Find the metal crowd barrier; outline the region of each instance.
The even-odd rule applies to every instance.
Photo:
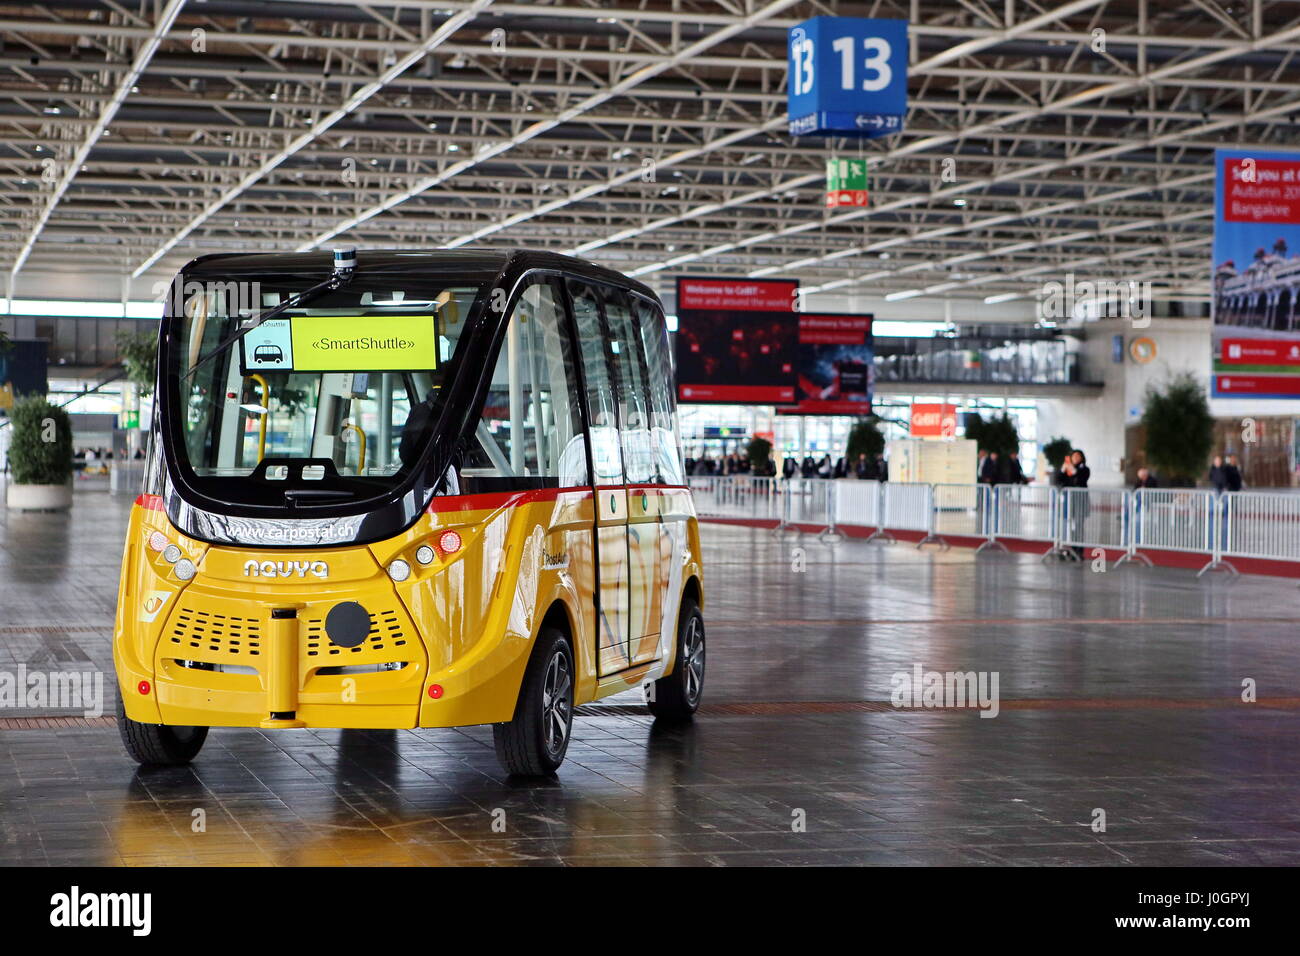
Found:
[[[1216,521],[1220,528],[1222,544],[1219,557],[1261,558],[1283,560],[1300,560],[1300,496],[1244,492],[1223,495]]]
[[[1080,489],[1025,485],[935,484],[844,480],[755,478],[748,476],[693,476],[688,479],[700,517],[776,520],[776,532],[810,526],[820,527],[823,541],[838,538],[846,526],[872,530],[867,540],[893,541],[890,529],[922,534],[918,547],[931,542],[948,548],[944,534],[985,538],[979,549],[1004,547],[1005,538],[1047,544],[1043,555],[1078,560],[1078,551],[1100,548],[1123,551],[1117,565],[1131,561],[1152,564],[1145,550],[1163,550],[1207,555],[1208,561],[1197,574],[1220,569],[1236,574],[1231,557],[1300,561],[1300,494],[1247,492],[1223,494],[1197,489]]]
[[[1058,549],[1070,549],[1070,556],[1078,557],[1076,549],[1105,548],[1129,552],[1129,503],[1131,492],[1120,489],[1099,489],[1065,488],[1056,490],[1059,503],[1057,514],[1059,525],[1056,537]]]
[[[1049,548],[1044,557],[1054,548],[1057,525],[1056,514],[1058,503],[1057,489],[1051,487],[1015,484],[988,486],[993,503],[992,534],[994,539],[1010,538],[1047,544]]]

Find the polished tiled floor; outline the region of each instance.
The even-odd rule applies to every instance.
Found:
[[[140,772],[127,761],[112,727],[0,730],[0,863],[435,864],[1239,864],[1300,863],[1300,645],[1295,628],[1300,596],[1294,582],[1268,578],[1195,579],[1189,571],[1043,566],[1034,558],[847,542],[832,546],[757,530],[707,524],[709,671],[706,709],[688,730],[657,729],[632,700],[615,700],[579,718],[567,763],[554,781],[510,782],[497,770],[488,729],[405,732],[216,731],[191,769]],[[108,641],[127,500],[94,490],[80,493],[72,516],[0,514],[0,670],[105,669],[112,684]],[[890,675],[921,669],[997,672],[1002,711],[992,720],[967,709],[893,710]],[[1258,703],[1240,701],[1246,679],[1257,686]],[[1092,830],[1099,809],[1105,813],[1105,833]]]

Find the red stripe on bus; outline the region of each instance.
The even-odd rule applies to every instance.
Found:
[[[163,500],[160,495],[142,494],[137,496],[135,503],[136,505],[151,511],[160,511],[164,510]]]
[[[488,510],[507,505],[516,505],[556,500],[560,494],[573,493],[591,494],[591,487],[571,487],[567,488],[549,488],[451,496],[434,496],[426,510],[430,513]]]
[[[535,489],[452,496],[434,496],[427,509],[427,513],[485,510],[490,510],[507,505],[516,505],[557,500],[559,495],[578,493],[590,495],[594,492],[589,485],[574,487]],[[635,484],[625,486],[621,485],[599,486],[600,491],[625,489],[630,492],[652,492],[663,494],[672,491],[689,491],[687,486],[646,485]]]

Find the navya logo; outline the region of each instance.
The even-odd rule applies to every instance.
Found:
[[[243,572],[246,577],[275,577],[288,578],[293,577],[304,578],[308,573],[320,579],[328,577],[329,572],[327,563],[323,561],[265,561],[249,560],[244,565]]]

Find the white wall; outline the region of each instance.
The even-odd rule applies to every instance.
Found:
[[[1192,372],[1208,389],[1210,369],[1210,328],[1209,319],[1152,319],[1148,328],[1135,329],[1130,321],[1114,319],[1087,324],[1087,337],[1081,348],[1087,377],[1105,382],[1101,396],[1091,399],[1046,400],[1040,401],[1039,441],[1062,435],[1086,452],[1092,471],[1092,486],[1118,486],[1123,482],[1122,465],[1125,448],[1125,427],[1140,420],[1147,386],[1161,384],[1175,373]],[[1300,402],[1270,402],[1237,399],[1211,401],[1211,413],[1217,417],[1300,413]],[[1131,340],[1144,335],[1156,342],[1156,358],[1144,366],[1133,361],[1126,351]],[[1122,364],[1112,362],[1112,335],[1123,335],[1125,348]]]

